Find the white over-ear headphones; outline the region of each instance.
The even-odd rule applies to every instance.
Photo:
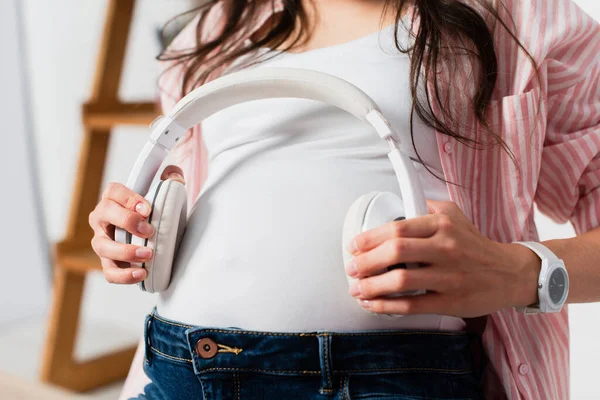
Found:
[[[168,116],[159,117],[151,126],[151,137],[138,157],[126,186],[139,194],[144,194],[153,207],[149,220],[157,232],[148,240],[133,236],[121,229],[116,230],[116,240],[122,243],[131,243],[154,248],[154,256],[152,260],[142,265],[147,271],[147,277],[139,286],[150,293],[164,291],[169,285],[174,254],[183,234],[186,220],[186,195],[184,186],[173,180],[159,181],[150,187],[168,153],[187,130],[218,111],[240,103],[267,98],[301,98],[321,101],[338,107],[371,124],[380,137],[388,142],[391,150],[388,155],[398,180],[402,198],[391,192],[376,192],[363,195],[352,204],[345,219],[342,240],[344,264],[352,257],[345,249],[350,240],[359,233],[402,217],[407,219],[425,215],[428,211],[421,183],[410,158],[399,150],[392,128],[372,99],[357,87],[339,78],[315,71],[286,68],[266,68],[246,70],[230,74],[199,87],[180,100]],[[350,284],[354,280],[348,276]],[[419,265],[406,265],[410,268]]]

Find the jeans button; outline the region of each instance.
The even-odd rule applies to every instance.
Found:
[[[206,359],[213,358],[217,354],[218,350],[217,345],[212,339],[208,338],[202,338],[197,341],[196,346],[196,351],[201,358]]]

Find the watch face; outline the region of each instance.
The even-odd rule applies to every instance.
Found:
[[[565,273],[563,269],[557,267],[552,273],[549,279],[548,289],[549,293],[550,300],[555,304],[560,304],[562,301],[567,289],[567,278]]]

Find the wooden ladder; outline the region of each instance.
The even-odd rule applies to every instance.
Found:
[[[54,293],[41,369],[41,380],[76,391],[84,391],[122,379],[127,375],[136,346],[86,361],[76,361],[74,355],[74,347],[77,335],[81,302],[85,278],[89,272],[101,270],[100,261],[91,248],[90,242],[93,235],[88,223],[88,215],[95,207],[99,199],[110,135],[113,128],[121,124],[147,125],[156,117],[157,111],[154,103],[126,104],[117,99],[132,17],[134,12],[135,0],[109,0],[100,49],[98,54],[94,84],[89,101],[82,108],[84,135],[81,147],[66,236],[54,249]]]

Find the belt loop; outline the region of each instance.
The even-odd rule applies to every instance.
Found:
[[[151,351],[150,334],[150,328],[154,318],[154,309],[151,314],[147,315],[145,319],[144,333],[145,361],[148,366],[151,365],[152,357]]]
[[[332,337],[327,331],[322,331],[317,334],[319,345],[320,364],[322,380],[321,387],[319,391],[321,395],[329,396],[333,396],[334,392],[332,382],[332,371],[331,341]]]
[[[469,350],[473,372],[477,380],[480,382],[483,380],[484,373],[488,365],[488,360],[486,352],[483,345],[482,337],[476,334],[472,333],[468,333],[469,341]]]
[[[466,330],[469,336],[469,350],[474,371],[476,378],[480,381],[482,380],[487,366],[488,361],[486,352],[483,346],[483,335],[487,324],[488,316],[487,315],[475,318],[465,318],[466,326]]]

